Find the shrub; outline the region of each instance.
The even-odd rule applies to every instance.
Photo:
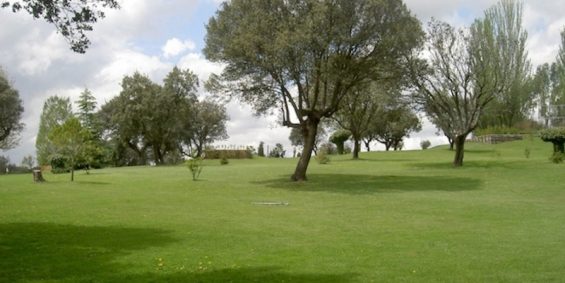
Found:
[[[531,152],[529,148],[527,146],[524,151],[524,154],[527,159],[529,159]]]
[[[553,146],[554,153],[559,152],[563,154],[565,150],[564,146],[565,142],[565,128],[551,128],[549,129],[545,129],[540,132],[540,137],[543,141],[548,142],[552,142]]]
[[[193,182],[194,180],[195,182],[198,178],[203,168],[203,162],[202,158],[196,157],[186,161],[186,164],[192,175]]]
[[[229,160],[225,157],[222,157],[220,160],[220,164],[222,165],[226,165],[229,164]]]
[[[326,152],[324,150],[320,150],[316,156],[315,157],[316,161],[320,164],[328,164],[330,162],[330,158],[328,157]]]
[[[424,150],[428,149],[431,145],[431,142],[428,140],[423,140],[425,141],[421,141],[420,145],[423,150]]]

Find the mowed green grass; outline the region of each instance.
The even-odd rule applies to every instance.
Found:
[[[563,282],[565,277],[565,165],[550,164],[551,145],[533,139],[497,145],[468,144],[464,168],[454,169],[450,165],[453,154],[444,147],[421,151],[361,153],[362,160],[354,161],[348,156],[334,157],[329,165],[310,164],[308,182],[296,183],[288,181],[297,160],[275,159],[232,160],[228,166],[220,166],[218,161],[208,161],[199,181],[193,182],[186,167],[141,167],[95,170],[89,175],[79,172],[74,183],[69,182],[70,175],[46,175],[47,183],[33,184],[31,175],[0,176],[0,281],[5,282],[447,282]],[[286,202],[286,206],[259,205],[255,202]],[[530,151],[529,159],[524,155],[527,147]]]

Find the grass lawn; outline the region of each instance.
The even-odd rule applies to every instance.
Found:
[[[552,146],[533,139],[497,145],[467,144],[464,168],[456,169],[450,167],[453,154],[444,147],[421,151],[363,153],[360,161],[352,161],[349,156],[334,157],[329,165],[310,164],[308,182],[294,183],[288,181],[297,160],[274,159],[230,160],[230,165],[220,166],[218,161],[208,161],[199,181],[193,182],[186,167],[141,167],[95,170],[89,176],[79,171],[74,183],[69,182],[70,176],[46,174],[47,184],[33,184],[31,175],[0,176],[0,282],[392,282],[565,282],[565,166],[549,163]],[[287,202],[286,206],[260,205],[256,202]],[[528,159],[524,154],[527,147],[531,153]]]

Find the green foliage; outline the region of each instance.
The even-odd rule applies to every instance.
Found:
[[[481,32],[482,36],[493,34],[496,45],[496,51],[502,59],[496,71],[496,76],[501,78],[505,85],[501,91],[496,93],[493,100],[485,107],[479,123],[481,127],[493,126],[512,127],[519,122],[526,120],[532,109],[535,105],[534,101],[533,80],[530,75],[531,69],[531,63],[529,59],[526,44],[528,35],[522,24],[523,4],[520,0],[501,0],[495,5],[485,11],[484,28]]]
[[[545,129],[541,131],[540,132],[540,137],[543,141],[547,142],[551,142],[553,145],[553,149],[554,153],[564,153],[565,151],[565,128],[548,128],[550,129]]]
[[[22,114],[24,110],[18,91],[13,88],[8,80],[7,76],[0,67],[0,150],[6,150],[14,147],[17,143],[19,134],[23,129],[24,124],[20,122]]]
[[[264,143],[262,140],[259,144],[258,149],[258,156],[263,157],[265,157],[264,148]]]
[[[217,117],[226,118],[225,111],[222,107],[206,102],[197,102],[196,95],[196,89],[198,85],[198,78],[189,70],[181,70],[175,67],[165,78],[162,86],[151,81],[147,76],[136,72],[131,76],[125,76],[122,81],[122,90],[119,95],[103,105],[99,115],[109,138],[108,142],[112,147],[113,155],[116,165],[131,164],[146,164],[149,158],[157,164],[164,164],[169,160],[176,160],[176,158],[170,158],[178,155],[179,148],[188,148],[195,144],[200,155],[205,144],[225,133],[225,119],[218,121]]]
[[[329,141],[335,144],[337,148],[337,153],[340,154],[344,154],[345,149],[344,146],[345,141],[347,141],[351,136],[351,131],[341,129],[336,131],[329,137]]]
[[[14,12],[25,11],[32,15],[35,19],[42,18],[47,22],[53,24],[58,32],[68,40],[73,51],[79,53],[84,53],[90,44],[90,40],[86,36],[85,32],[93,30],[93,24],[105,17],[105,12],[109,9],[119,9],[118,1],[114,0],[92,0],[70,1],[34,0],[3,0],[0,7],[10,9]]]
[[[90,132],[82,127],[79,120],[75,117],[71,117],[61,125],[54,128],[49,134],[49,140],[53,143],[54,153],[59,155],[66,159],[69,168],[71,172],[71,181],[74,181],[74,168],[81,162],[88,159],[88,155],[92,152],[88,150],[91,144],[91,137]]]
[[[56,174],[67,173],[70,171],[68,163],[68,160],[64,157],[60,155],[55,155],[50,158],[51,173]]]
[[[199,177],[202,171],[204,166],[203,163],[203,159],[200,157],[195,157],[186,161],[185,163],[191,173],[193,182],[194,181],[196,181]]]
[[[225,107],[212,101],[205,100],[205,101],[198,102],[194,105],[192,118],[190,122],[192,125],[191,129],[192,137],[192,143],[196,148],[198,157],[202,154],[205,146],[217,140],[220,140],[228,138],[226,127],[226,123],[229,119],[227,112]]]
[[[37,162],[40,166],[43,165],[49,164],[50,156],[55,155],[53,142],[49,139],[49,135],[53,129],[63,124],[73,116],[71,103],[69,98],[65,98],[56,96],[51,96],[45,101],[41,115],[38,133],[36,139]]]
[[[282,144],[278,143],[277,143],[273,149],[269,152],[269,157],[274,158],[284,158],[286,152],[283,147]]]
[[[422,141],[421,141],[420,145],[423,150],[424,150],[428,149],[431,145],[431,142],[428,140],[424,140]]]
[[[339,110],[341,102],[351,89],[368,81],[404,75],[405,56],[420,44],[424,35],[418,21],[401,1],[395,0],[373,1],[290,1],[237,0],[224,3],[214,17],[209,20],[207,27],[206,46],[203,51],[208,60],[227,64],[220,76],[213,76],[207,84],[208,89],[220,95],[236,96],[244,102],[251,104],[257,113],[265,113],[273,109],[281,109],[282,125],[302,128],[305,148],[309,149],[302,155],[292,176],[292,180],[305,180],[308,163],[303,161],[310,159],[320,121],[324,118],[330,118]],[[289,117],[296,114],[296,122]]]
[[[228,158],[224,157],[223,156],[220,160],[220,165],[228,165],[229,163],[229,162]]]
[[[565,128],[550,128],[542,130],[539,134],[540,138],[544,141],[548,142],[555,141],[565,141]]]

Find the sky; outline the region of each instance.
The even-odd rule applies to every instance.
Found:
[[[222,65],[207,61],[202,53],[206,31],[205,26],[220,5],[221,0],[121,0],[121,9],[108,11],[105,18],[96,23],[93,31],[87,34],[92,43],[86,54],[76,54],[71,51],[66,40],[58,34],[53,26],[41,20],[35,20],[25,12],[13,13],[8,9],[0,9],[0,66],[7,74],[14,87],[18,90],[25,107],[22,122],[26,124],[19,145],[13,149],[0,153],[9,157],[12,163],[19,164],[24,156],[35,155],[35,140],[43,104],[48,97],[55,95],[69,97],[74,102],[85,88],[90,89],[100,106],[118,94],[121,89],[120,82],[123,77],[137,71],[146,74],[154,81],[160,83],[166,74],[175,66],[192,70],[203,82],[213,73],[221,73]],[[565,0],[524,0],[524,14],[523,23],[529,35],[527,46],[530,58],[534,66],[554,61],[559,45],[560,32],[565,25]],[[275,116],[256,117],[249,106],[233,101],[226,105],[231,120],[226,124],[230,139],[216,143],[227,145],[251,145],[256,147],[261,140],[271,146],[280,142],[290,152],[289,129],[279,126]],[[474,19],[482,16],[484,10],[495,4],[496,0],[405,0],[406,6],[425,24],[432,17],[460,27],[468,26]],[[433,146],[447,142],[444,137],[436,135],[436,129],[426,121],[421,132],[413,135],[405,141],[406,149],[418,149],[421,140],[429,139]],[[372,147],[378,149],[384,148],[376,144]],[[201,89],[201,95],[206,96],[205,92]]]

